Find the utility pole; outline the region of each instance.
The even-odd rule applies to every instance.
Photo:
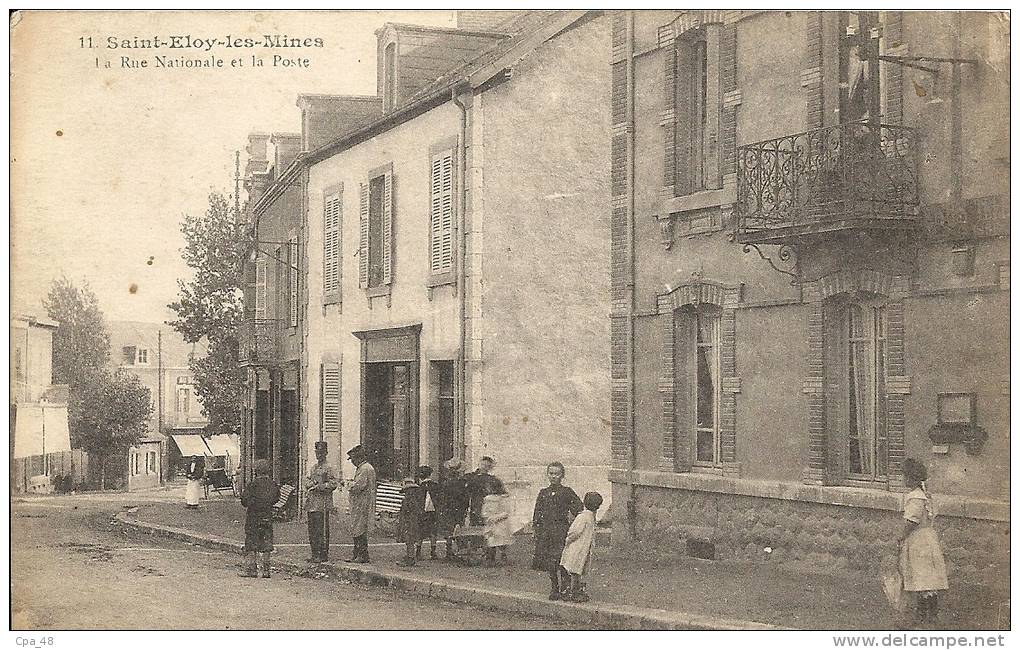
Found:
[[[157,370],[158,398],[157,402],[158,416],[158,432],[162,435],[163,423],[163,394],[164,390],[163,383],[162,344],[162,331],[160,327],[157,336]]]

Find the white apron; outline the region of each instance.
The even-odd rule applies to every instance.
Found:
[[[202,495],[202,482],[198,479],[189,479],[187,483],[186,492],[186,504],[190,506],[197,506]]]
[[[584,574],[589,567],[591,556],[591,551],[594,543],[596,526],[595,513],[589,510],[584,510],[574,519],[567,533],[567,540],[561,556],[560,565],[569,573],[577,575]]]

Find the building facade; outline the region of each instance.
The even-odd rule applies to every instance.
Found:
[[[956,578],[989,584],[1008,566],[1009,412],[1009,156],[1004,117],[1008,110],[1008,21],[993,13],[753,11],[614,12],[612,19],[612,436],[614,497],[627,516],[614,522],[614,541],[664,554],[688,551],[742,559],[780,558],[836,567],[870,567],[895,547],[903,492],[902,461],[913,456],[927,463],[947,557]]]
[[[24,492],[32,490],[33,477],[49,477],[36,480],[36,487],[47,490],[54,487],[54,477],[70,477],[72,486],[84,483],[87,469],[87,455],[79,450],[71,450],[68,426],[68,394],[66,385],[54,385],[52,373],[53,336],[59,326],[56,321],[27,314],[14,314],[11,318],[10,419],[11,491]]]
[[[272,459],[274,476],[282,484],[296,485],[300,472],[300,361],[302,340],[300,311],[300,231],[302,223],[305,170],[296,159],[302,148],[301,134],[266,134],[254,133],[249,136],[244,184],[248,194],[248,210],[255,240],[247,271],[245,322],[239,346],[240,363],[247,368],[247,396],[244,413],[241,455],[245,458],[246,478],[250,480],[253,462],[257,458]]]
[[[437,467],[452,457],[476,463],[482,455],[494,456],[522,514],[531,507],[549,461],[567,464],[570,484],[607,493],[608,445],[608,180],[603,152],[608,145],[608,20],[598,12],[517,12],[498,16],[466,15],[472,29],[442,29],[389,23],[378,31],[379,81],[376,97],[301,96],[307,217],[301,240],[300,330],[303,338],[300,378],[303,463],[314,462],[312,440],[328,440],[331,458],[349,477],[354,469],[342,462],[346,448],[362,443],[383,480],[400,480],[422,463]]]
[[[202,411],[189,365],[190,358],[203,354],[202,344],[188,344],[170,327],[154,323],[130,321],[110,321],[108,325],[111,343],[111,368],[134,374],[150,392],[153,407],[146,433],[137,444],[128,449],[123,459],[125,488],[132,490],[158,486],[172,477],[172,472],[179,464],[180,455],[167,436],[201,433],[208,422]],[[120,481],[120,471],[113,475],[113,481]]]

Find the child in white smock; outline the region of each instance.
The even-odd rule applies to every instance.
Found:
[[[602,496],[596,492],[587,492],[584,497],[583,502],[585,509],[573,520],[567,534],[564,549],[561,556],[560,565],[570,576],[568,591],[562,594],[562,599],[576,602],[587,602],[590,598],[584,589],[583,577],[589,573],[591,567],[592,551],[595,543],[596,523],[596,513],[603,502]]]

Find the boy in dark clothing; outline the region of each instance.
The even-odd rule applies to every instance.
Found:
[[[245,489],[241,497],[241,503],[246,509],[244,550],[246,555],[246,568],[239,576],[270,578],[270,554],[273,550],[273,531],[272,508],[280,497],[279,486],[270,478],[271,468],[269,460],[261,459],[254,464],[255,478]]]
[[[421,465],[418,470],[417,476],[419,484],[425,494],[422,514],[420,518],[420,535],[416,550],[416,559],[421,559],[422,544],[426,538],[430,540],[431,546],[431,558],[435,560],[438,556],[436,551],[437,537],[437,515],[440,492],[439,484],[431,478],[432,468],[427,465]]]
[[[401,489],[403,497],[398,517],[398,528],[399,534],[398,541],[405,542],[405,557],[396,564],[400,566],[410,567],[415,565],[416,555],[416,548],[420,542],[420,520],[424,511],[425,495],[425,490],[411,478],[406,478]]]

